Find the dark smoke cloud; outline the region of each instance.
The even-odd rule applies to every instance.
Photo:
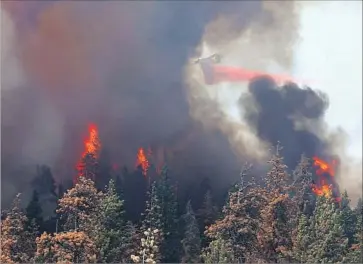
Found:
[[[90,121],[98,124],[103,146],[108,149],[113,160],[122,164],[133,165],[137,148],[143,145],[164,144],[172,145],[185,139],[174,136],[192,126],[183,81],[183,68],[189,56],[193,55],[208,23],[220,15],[233,17],[231,31],[240,32],[261,12],[260,1],[206,2],[202,1],[190,2],[167,1],[143,2],[21,1],[3,2],[2,8],[14,24],[14,37],[11,41],[15,56],[24,74],[24,83],[15,87],[2,87],[2,202],[6,205],[16,192],[26,190],[33,176],[32,168],[37,162],[51,165],[58,181],[72,177],[72,167],[76,163],[82,148],[82,139]],[[186,153],[201,153],[184,160],[186,167],[196,166],[202,168],[210,167],[209,177],[216,177],[230,165],[228,160],[220,162],[222,153],[226,157],[233,156],[225,139],[212,132],[205,133],[199,129],[196,138],[186,149]],[[215,146],[207,148],[211,156],[202,155],[203,149],[215,140]],[[198,179],[198,175],[193,173],[186,178]],[[184,175],[177,180],[182,183]]]
[[[311,158],[316,155],[322,157],[329,154],[330,148],[330,143],[320,135],[311,130],[311,126],[315,127],[315,131],[321,131],[325,124],[323,119],[325,111],[328,107],[328,101],[326,95],[320,92],[307,87],[301,89],[298,85],[291,83],[278,87],[274,81],[267,77],[257,79],[251,82],[249,86],[249,94],[241,97],[239,103],[243,113],[244,118],[255,131],[260,139],[267,141],[275,147],[279,141],[283,148],[282,153],[286,164],[293,169],[297,164],[302,154],[304,154]]]

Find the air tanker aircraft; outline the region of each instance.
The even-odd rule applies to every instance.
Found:
[[[215,53],[210,56],[203,58],[199,58],[194,61],[195,64],[200,64],[202,69],[206,84],[211,85],[223,82],[247,82],[257,77],[262,76],[267,76],[273,79],[276,83],[298,82],[298,81],[288,76],[282,75],[274,75],[262,72],[258,72],[238,67],[234,67],[219,65],[221,61],[221,55]]]

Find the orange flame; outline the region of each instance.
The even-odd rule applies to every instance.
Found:
[[[319,180],[317,184],[313,184],[312,186],[312,190],[316,195],[320,196],[331,197],[332,195],[332,186],[327,184],[323,176],[327,175],[334,178],[335,174],[336,161],[334,160],[330,163],[327,162],[315,156],[316,157],[313,157],[314,164],[312,164],[316,167],[317,167],[316,173],[319,177]]]
[[[144,176],[146,176],[150,165],[149,166],[149,162],[145,154],[145,152],[143,148],[139,148],[138,152],[137,157],[136,167],[141,166],[142,170]]]
[[[99,142],[98,130],[97,126],[94,124],[90,124],[88,128],[88,136],[84,141],[84,152],[83,152],[80,160],[77,165],[78,175],[78,176],[75,180],[76,183],[78,178],[78,177],[82,176],[84,167],[83,162],[84,158],[88,155],[92,155],[96,160],[99,156],[101,145],[100,140]]]

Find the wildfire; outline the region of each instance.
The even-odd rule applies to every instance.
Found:
[[[335,174],[336,161],[334,160],[330,163],[327,162],[315,156],[313,159],[314,163],[312,164],[317,168],[316,173],[319,177],[318,182],[317,184],[313,184],[312,186],[312,190],[316,195],[321,196],[331,197],[332,195],[332,185],[327,184],[325,177],[329,177],[334,178]]]
[[[77,182],[78,178],[84,174],[85,166],[85,164],[87,156],[91,156],[93,159],[97,159],[99,156],[101,145],[100,140],[99,142],[98,130],[97,126],[94,124],[90,124],[88,128],[88,135],[86,139],[84,141],[84,150],[82,154],[81,158],[76,167],[77,167],[78,174],[76,178],[75,177],[75,182]],[[95,175],[92,175],[93,181]]]
[[[88,154],[92,154],[96,157],[94,158],[98,158],[101,145],[99,140],[98,133],[98,129],[96,125],[94,124],[90,124],[89,127],[88,132],[89,130],[89,137],[85,140],[84,145],[85,143],[85,150],[83,154],[83,157],[87,155]]]
[[[144,150],[143,148],[139,148],[137,155],[136,167],[141,166],[142,170],[144,176],[146,176],[148,170],[150,165]]]

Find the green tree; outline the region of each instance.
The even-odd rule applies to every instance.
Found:
[[[168,173],[168,169],[165,165],[161,172],[159,179],[152,184],[150,193],[149,194],[149,200],[146,205],[145,216],[143,221],[142,230],[144,231],[149,228],[160,230],[161,242],[160,249],[162,262],[179,262],[180,241],[178,232],[177,211],[177,202],[173,187],[171,184]]]
[[[33,194],[31,200],[28,205],[26,209],[27,222],[27,226],[30,226],[33,221],[39,227],[41,227],[43,223],[42,210],[42,208],[39,201],[39,196],[37,191],[35,190],[34,189]]]
[[[189,200],[186,206],[186,213],[181,217],[184,221],[184,237],[182,241],[181,241],[183,249],[183,255],[181,259],[183,263],[200,263],[201,245],[200,234],[197,221]]]
[[[58,197],[56,184],[51,170],[48,166],[43,165],[41,166],[37,166],[36,176],[32,182],[32,186],[37,193],[39,202],[42,207],[42,214],[45,216],[49,216],[54,215],[55,210],[57,205],[57,201]],[[44,229],[40,226],[42,230]]]
[[[158,183],[154,182],[151,187],[151,189],[149,193],[148,192],[149,199],[146,203],[146,207],[144,217],[141,228],[141,233],[145,232],[150,229],[153,230],[158,230],[159,234],[159,241],[157,242],[161,243],[163,239],[164,236],[163,231],[163,214],[162,210],[161,201],[158,196],[157,189],[157,184]],[[159,249],[157,252],[154,252],[153,260],[158,261],[162,258],[161,257]]]
[[[202,253],[202,258],[205,264],[206,263],[235,263],[237,262],[234,257],[233,247],[232,244],[227,241],[226,241],[220,237],[218,237],[212,241],[207,248],[204,249]]]
[[[311,186],[312,182],[312,176],[310,160],[303,154],[299,163],[292,173],[293,179],[294,181],[291,186],[292,196],[293,194],[293,200],[295,204],[295,211],[294,212],[295,216],[292,220],[296,221],[296,225],[299,220],[301,213],[305,214],[309,218],[313,213],[315,205],[314,206],[315,199],[315,195],[312,190]]]
[[[115,263],[124,262],[130,257],[125,255],[128,246],[130,246],[131,238],[126,229],[126,223],[124,220],[124,216],[123,201],[118,198],[113,180],[110,180],[106,190],[105,196],[100,206],[100,214],[97,229],[96,243],[97,247],[100,251],[100,262]]]
[[[349,249],[349,251],[344,261],[346,263],[362,263],[363,261],[363,229],[362,231],[363,225],[362,221],[363,211],[362,201],[360,197],[357,206],[354,210],[355,215],[357,220],[355,225],[355,229],[354,242]]]
[[[308,257],[307,262],[314,263],[337,263],[343,261],[345,255],[346,255],[348,247],[348,240],[344,235],[344,231],[341,222],[341,212],[335,203],[334,199],[322,196],[318,196],[316,207],[314,213],[311,219],[311,224],[312,234],[310,237],[310,247],[307,253]]]
[[[355,237],[354,236],[356,232],[356,228],[357,216],[350,206],[350,199],[349,199],[347,191],[345,190],[341,197],[340,205],[341,217],[341,223],[344,235],[344,236],[348,238],[348,245],[351,246],[354,242]]]
[[[296,236],[294,238],[293,243],[292,256],[291,256],[293,261],[291,262],[303,263],[307,263],[309,258],[309,256],[308,255],[311,249],[311,244],[313,240],[313,238],[310,223],[308,218],[305,214],[301,214],[299,220],[297,228]]]
[[[212,195],[210,190],[207,190],[206,194],[205,192],[203,203],[201,208],[197,210],[196,214],[197,218],[199,221],[201,230],[203,231],[202,234],[202,242],[203,246],[204,246],[210,242],[204,234],[205,229],[213,223],[217,218],[218,214],[218,210],[217,206],[214,205]]]

